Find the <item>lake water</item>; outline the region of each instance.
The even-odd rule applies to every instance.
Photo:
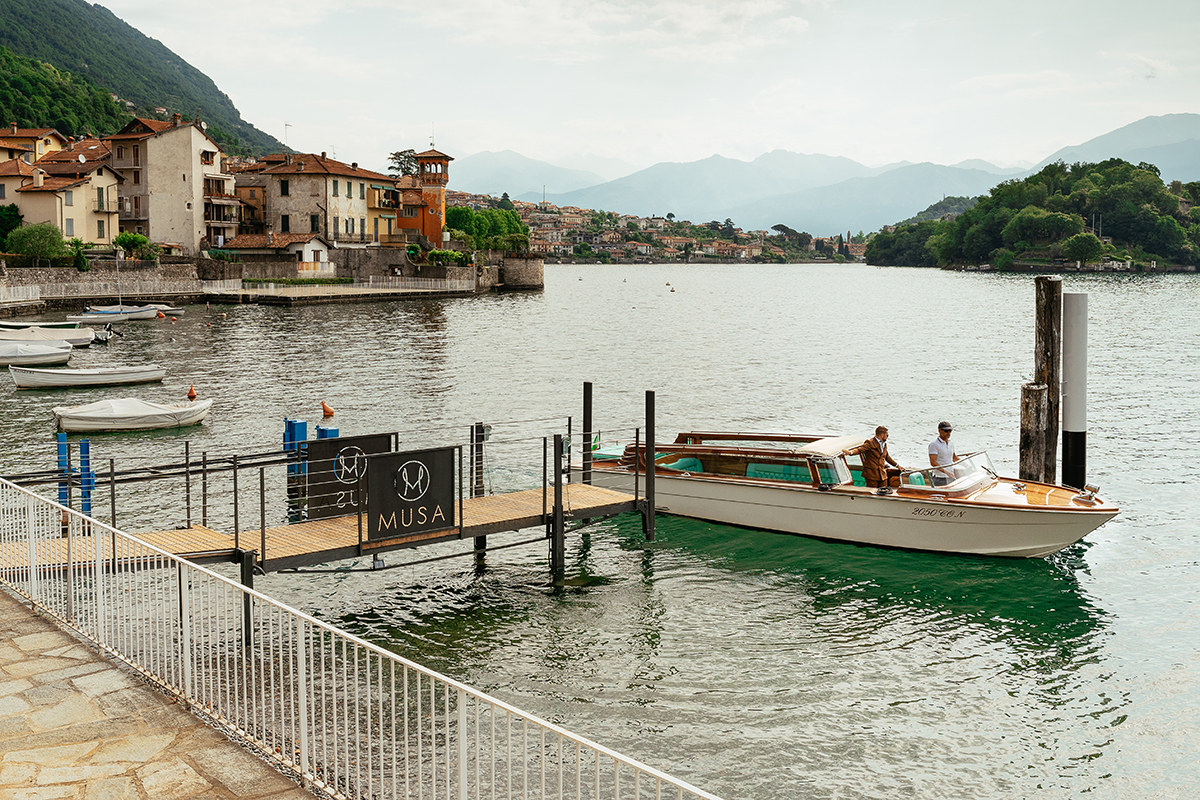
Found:
[[[1013,561],[881,551],[660,517],[657,542],[645,543],[636,517],[606,521],[568,539],[568,589],[549,585],[546,548],[537,545],[489,553],[483,575],[465,558],[369,573],[268,575],[255,588],[732,800],[812,798],[1192,798],[1200,787],[1200,446],[1200,363],[1191,348],[1200,324],[1195,276],[1064,276],[1064,290],[1090,293],[1088,476],[1123,512],[1083,542],[1049,559]],[[537,485],[542,438],[580,421],[582,382],[594,382],[597,428],[618,439],[642,423],[644,390],[655,389],[660,441],[683,429],[862,431],[889,425],[893,452],[906,465],[922,464],[939,419],[953,421],[958,451],[986,449],[1002,472],[1016,473],[1020,385],[1032,374],[1034,289],[1032,277],[862,266],[547,266],[545,292],[449,300],[286,309],[249,306],[193,307],[177,322],[131,323],[122,341],[78,355],[75,366],[154,360],[170,369],[162,387],[18,393],[3,381],[5,472],[52,466],[50,407],[124,393],[160,400],[182,397],[190,384],[217,404],[199,430],[92,437],[94,457],[127,465],[177,459],[185,441],[213,455],[278,449],[284,416],[320,421],[320,401],[333,405],[342,435],[401,430],[412,445],[464,441],[470,422],[493,423],[487,481],[496,490]],[[121,498],[131,528],[163,521],[151,485]],[[388,560],[462,550],[460,545]]]

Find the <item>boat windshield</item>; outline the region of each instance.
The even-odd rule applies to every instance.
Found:
[[[991,481],[998,477],[986,452],[982,451],[961,458],[952,464],[918,470],[905,470],[901,476],[901,485],[906,487],[930,489],[943,487],[955,490],[968,488],[982,481]]]

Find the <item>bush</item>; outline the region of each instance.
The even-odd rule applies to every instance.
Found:
[[[140,247],[147,245],[149,242],[148,238],[141,234],[128,231],[119,234],[113,239],[113,243],[116,247],[120,248],[128,253],[133,253]]]
[[[7,238],[8,249],[32,258],[36,266],[43,260],[50,260],[67,255],[67,249],[58,226],[51,223],[40,223],[29,225],[24,225],[10,232]]]

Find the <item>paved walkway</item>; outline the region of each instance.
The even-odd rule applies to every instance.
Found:
[[[146,684],[131,671],[101,657],[96,651],[0,588],[0,800],[52,800],[60,797],[81,800],[182,800],[186,798],[250,798],[266,800],[312,800],[313,795]]]

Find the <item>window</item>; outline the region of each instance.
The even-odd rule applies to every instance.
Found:
[[[125,159],[125,150],[124,146],[119,145],[116,149],[116,159]]]
[[[365,199],[366,196],[365,191],[365,183],[360,182],[359,189],[359,199]]]
[[[289,215],[285,214],[281,215],[280,222],[280,229],[281,233],[290,233],[290,219]]]
[[[105,224],[104,220],[97,220],[97,239],[102,241],[105,237]]]
[[[359,228],[360,234],[365,234],[367,231],[366,218],[359,218]]]
[[[215,153],[211,151],[201,151],[201,163],[204,165],[211,165],[214,163],[214,159]]]
[[[132,153],[133,161],[134,165],[140,165],[140,149],[139,145],[132,145]]]
[[[315,233],[319,233],[320,218],[318,214],[311,214],[310,217],[310,232]]]
[[[132,178],[133,184],[137,185],[140,184],[140,171],[134,170],[132,173]]]
[[[64,236],[74,236],[74,221],[71,217],[64,220]]]
[[[338,234],[339,230],[339,218],[334,215],[333,220],[332,229],[334,237],[336,238]]]
[[[6,186],[0,182],[0,199],[4,199],[6,196]]]
[[[339,194],[339,181],[335,179],[332,183],[332,196],[337,197]]]
[[[256,199],[256,189],[250,189],[249,192],[249,198],[252,199]]]
[[[68,190],[64,192],[64,205],[69,206],[73,206],[73,191]]]
[[[346,234],[353,234],[354,230],[354,222],[353,218],[346,218]]]
[[[289,181],[286,179],[281,179],[280,184],[280,192],[281,196],[289,196]]]

